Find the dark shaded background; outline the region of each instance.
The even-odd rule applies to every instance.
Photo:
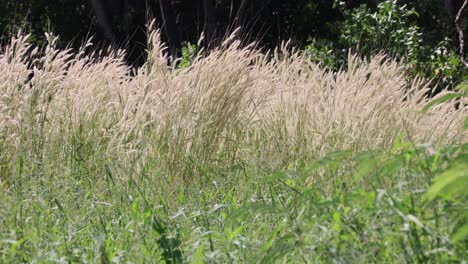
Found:
[[[203,44],[208,47],[215,45],[226,33],[238,26],[243,26],[242,36],[245,40],[258,40],[261,46],[270,47],[276,46],[281,40],[291,39],[299,46],[305,46],[310,37],[332,41],[338,38],[340,31],[340,23],[343,18],[342,13],[333,0],[155,0],[0,0],[0,41],[4,42],[21,27],[32,34],[32,41],[41,45],[44,41],[44,32],[51,31],[60,36],[60,45],[79,46],[88,36],[94,36],[97,42],[127,48],[129,64],[141,64],[144,60],[144,52],[146,40],[145,25],[148,18],[153,17],[163,29],[163,38],[169,44],[172,55],[179,56],[183,42],[196,42],[201,32],[205,32],[208,40]],[[446,37],[457,39],[453,24],[453,16],[462,1],[458,0],[429,0],[411,1],[399,1],[399,3],[413,6],[419,14],[414,20],[424,33],[424,41],[429,44],[437,43]],[[376,8],[378,0],[352,0],[346,1],[346,8],[351,9],[363,4]],[[452,49],[457,49],[455,41]]]

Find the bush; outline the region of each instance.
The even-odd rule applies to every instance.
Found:
[[[453,87],[468,77],[467,72],[455,51],[449,48],[450,39],[446,38],[435,47],[426,44],[420,29],[413,21],[412,17],[417,16],[417,12],[405,5],[399,5],[396,0],[386,0],[379,3],[375,11],[370,10],[365,4],[355,9],[346,9],[343,2],[338,2],[344,15],[345,19],[341,26],[342,31],[338,39],[338,44],[331,44],[313,41],[306,49],[314,61],[322,61],[323,65],[331,66],[335,70],[344,64],[338,59],[344,57],[343,52],[353,48],[362,55],[366,57],[383,51],[392,57],[397,58],[403,62],[410,79],[420,76],[434,81],[440,89],[446,86]]]

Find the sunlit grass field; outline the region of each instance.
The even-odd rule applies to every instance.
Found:
[[[311,62],[310,58],[286,43],[274,50],[262,51],[253,44],[245,46],[233,36],[209,53],[202,50],[184,67],[169,63],[158,31],[150,31],[147,63],[135,70],[124,63],[124,51],[94,49],[91,40],[77,50],[56,48],[57,38],[49,34],[47,47],[30,46],[27,35],[20,34],[0,49],[0,263],[392,263],[461,262],[468,257],[467,173],[468,169],[466,116],[468,111],[465,87],[431,96],[429,81],[408,79],[399,63],[383,55],[365,59],[349,54],[347,68],[335,73]]]

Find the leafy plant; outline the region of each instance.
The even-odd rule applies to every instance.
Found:
[[[335,49],[337,49],[332,42],[321,39],[316,39],[314,38],[309,40],[308,45],[304,49],[305,53],[310,57],[311,61],[331,70],[336,71],[344,64],[344,58],[338,57],[342,54]]]
[[[183,46],[182,51],[182,56],[179,63],[179,67],[184,68],[189,67],[192,63],[198,54],[200,50],[198,46],[196,44],[192,44],[189,42],[187,42],[186,45]]]
[[[462,247],[466,246],[468,242],[468,191],[466,187],[468,184],[468,144],[463,144],[459,146],[448,147],[445,154],[450,156],[452,164],[445,164],[445,169],[437,173],[434,178],[434,182],[424,197],[428,203],[438,200],[443,201],[445,210],[449,212],[452,220],[450,225],[452,230],[451,235],[452,240],[457,243]],[[468,98],[468,81],[457,86],[458,93],[450,94],[434,100],[422,110],[426,111],[437,104],[451,100],[464,98]],[[468,129],[468,116],[465,119],[465,129]]]
[[[379,2],[375,11],[371,10],[366,4],[354,9],[347,8],[344,1],[335,1],[336,6],[341,9],[345,19],[341,24],[341,33],[338,38],[338,43],[334,44],[330,41],[319,41],[313,40],[305,49],[311,56],[312,61],[322,63],[336,70],[345,64],[340,58],[346,57],[343,53],[350,49],[355,49],[363,56],[367,57],[379,52],[383,52],[402,61],[410,79],[419,76],[434,80],[439,85],[439,91],[447,86],[453,87],[468,77],[465,69],[455,50],[450,49],[450,39],[446,38],[434,47],[426,44],[421,30],[414,22],[418,14],[413,8],[399,4],[397,0],[387,0]]]
[[[280,260],[294,262],[302,262],[301,257],[308,259],[311,255],[316,261],[335,262],[345,261],[356,262],[393,262],[397,261],[414,262],[445,262],[466,259],[466,198],[468,194],[465,187],[467,183],[466,173],[467,145],[446,147],[435,151],[431,145],[416,145],[397,138],[391,151],[378,150],[356,154],[348,151],[332,153],[298,171],[279,172],[265,178],[264,182],[272,192],[268,200],[261,202],[249,202],[232,212],[228,222],[232,229],[244,224],[258,230],[253,232],[262,243],[256,249],[255,262],[271,263]],[[340,183],[331,193],[325,193],[320,187],[320,171],[326,171],[326,181],[332,181],[333,175],[339,175]],[[441,208],[438,203],[426,203],[436,197],[435,193],[448,195],[452,198]],[[268,236],[257,236],[265,230],[261,222],[254,219],[270,219],[277,219],[268,230]],[[305,184],[311,176],[316,178],[312,186]],[[443,237],[454,229],[451,241]],[[435,175],[435,184],[426,190]],[[349,173],[340,174],[344,170]]]

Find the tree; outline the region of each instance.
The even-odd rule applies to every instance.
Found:
[[[465,59],[464,48],[464,35],[462,27],[462,20],[464,16],[465,12],[465,11],[468,7],[468,0],[465,0],[462,5],[458,11],[454,21],[455,23],[456,29],[458,33],[459,37],[460,52],[459,50],[461,60],[464,65],[468,68],[468,63]]]
[[[90,0],[92,8],[94,11],[97,21],[98,27],[102,32],[105,39],[111,41],[113,40],[114,36],[110,21],[107,13],[107,9],[105,8],[106,4],[102,2],[105,0]]]
[[[444,3],[448,13],[450,17],[451,17],[455,18],[461,6],[461,1],[459,0],[444,0]]]
[[[172,58],[176,58],[180,57],[181,51],[181,46],[180,35],[176,19],[175,5],[173,0],[159,0],[160,7],[162,20],[163,23],[162,26],[166,35],[169,48],[170,54]]]
[[[211,48],[212,45],[216,45],[217,39],[216,13],[214,5],[213,0],[202,0],[204,19],[204,30],[206,41],[206,48]]]

